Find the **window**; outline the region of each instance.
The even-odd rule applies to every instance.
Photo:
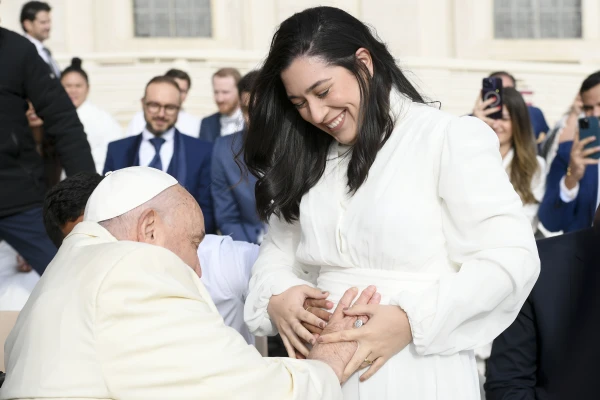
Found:
[[[581,0],[494,0],[494,31],[496,39],[549,39],[554,38],[565,39],[582,37],[582,27]]]
[[[211,37],[212,30],[211,21],[211,13],[210,0],[134,0],[133,4],[135,31],[135,37]]]

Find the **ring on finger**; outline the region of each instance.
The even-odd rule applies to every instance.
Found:
[[[308,312],[309,308],[311,308],[311,306],[307,306],[305,309],[306,312],[307,310]]]
[[[354,324],[354,328],[358,328],[362,327],[364,323],[363,322],[360,318],[356,320]]]
[[[372,365],[374,361],[372,361],[367,358],[366,357],[364,361],[363,361],[365,364]]]

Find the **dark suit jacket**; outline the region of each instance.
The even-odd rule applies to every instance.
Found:
[[[212,144],[183,134],[175,129],[174,142],[174,154],[167,171],[171,175],[177,179],[179,183],[189,191],[199,204],[204,216],[206,233],[211,234],[215,232],[214,213],[210,190],[211,182],[211,168]],[[104,169],[104,173],[128,167],[139,165],[139,150],[142,140],[142,134],[126,138],[109,143]]]
[[[207,141],[213,143],[221,136],[221,128],[220,119],[221,113],[216,113],[202,119],[200,127],[199,138]]]
[[[540,275],[532,291],[513,324],[494,341],[490,358],[488,362],[485,387],[487,400],[502,400],[548,399],[554,390],[557,379],[561,376],[560,369],[564,368],[563,359],[566,336],[574,337],[573,332],[565,329],[571,327],[570,322],[579,303],[579,294],[585,271],[588,267],[593,267],[597,270],[600,265],[600,234],[593,227],[582,231],[538,241],[538,249],[541,262],[541,270]]]
[[[256,209],[255,190],[256,178],[249,172],[247,178],[241,180],[241,172],[233,157],[242,149],[243,132],[238,132],[234,134],[218,138],[215,143],[212,160],[212,178],[213,182],[212,189],[213,201],[215,205],[215,217],[217,225],[222,234],[231,235],[234,240],[258,243],[259,236],[264,227],[258,216]]]
[[[0,218],[42,206],[45,193],[43,158],[36,152],[36,145],[25,114],[28,107],[26,99],[31,101],[37,113],[44,122],[45,136],[53,140],[58,157],[68,176],[83,171],[95,172],[95,168],[87,138],[74,106],[58,80],[50,74],[47,64],[42,60],[33,44],[23,36],[0,27]]]
[[[591,227],[595,212],[598,193],[598,166],[594,165],[588,166],[582,179],[579,183],[580,187],[578,195],[576,199],[568,203],[563,202],[560,197],[560,181],[566,173],[569,164],[572,142],[565,142],[560,144],[557,155],[553,161],[547,178],[545,195],[539,209],[539,218],[543,225],[551,231],[559,231],[570,232]]]

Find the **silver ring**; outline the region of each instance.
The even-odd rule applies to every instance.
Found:
[[[354,324],[355,329],[356,328],[361,328],[359,327],[363,326],[363,321],[361,319],[357,319]]]

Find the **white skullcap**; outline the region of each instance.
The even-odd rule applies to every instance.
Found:
[[[166,173],[154,168],[137,166],[121,169],[114,172],[109,172],[92,193],[86,205],[83,221],[100,222],[120,216],[147,202],[165,190],[179,183],[175,178]]]

